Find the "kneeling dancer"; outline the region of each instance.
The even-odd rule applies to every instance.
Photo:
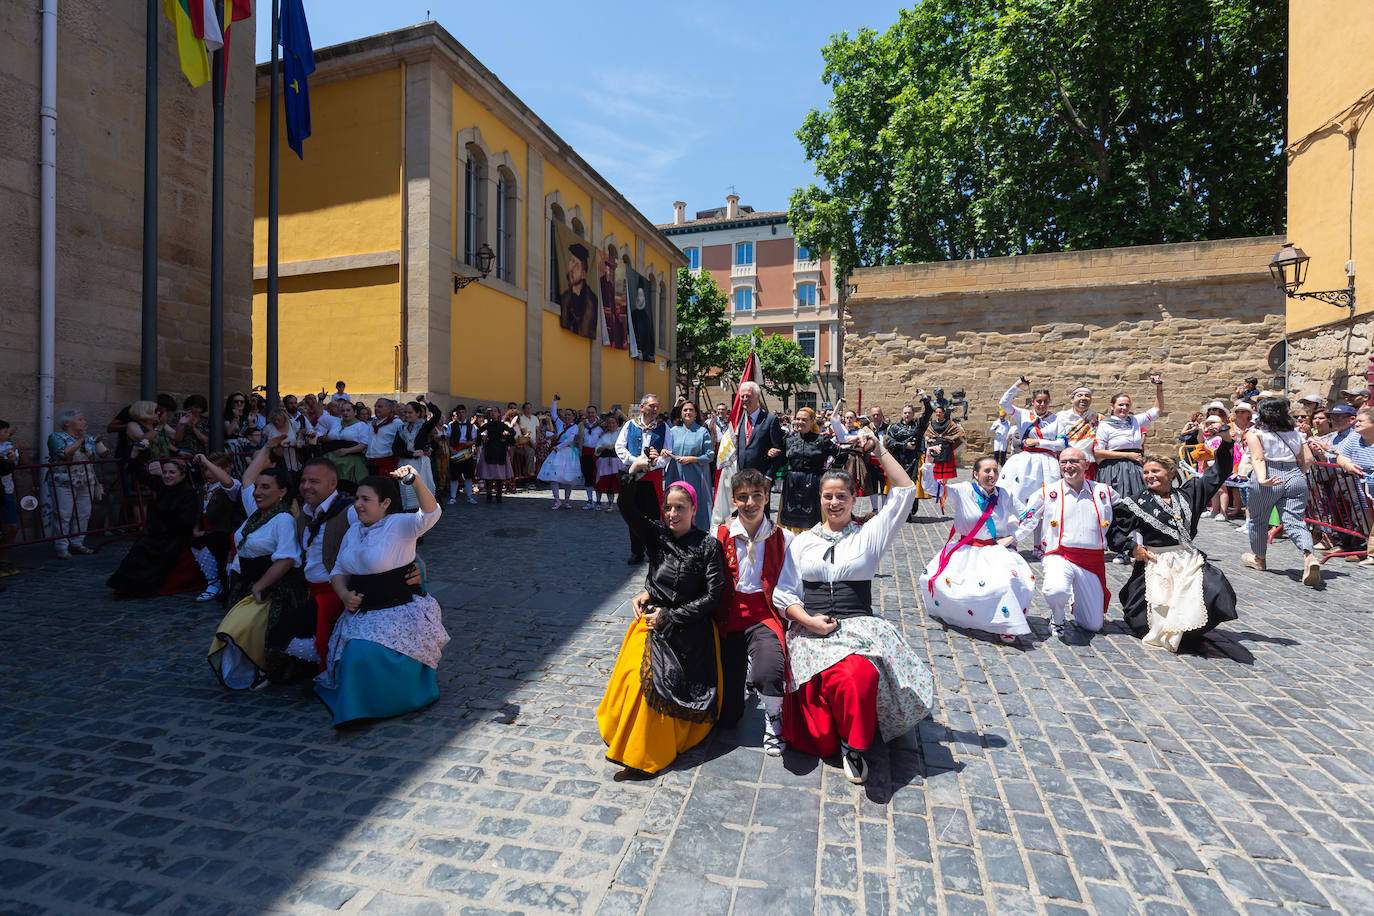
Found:
[[[1229,428],[1223,428],[1221,446],[1215,450],[1216,460],[1204,474],[1176,487],[1171,484],[1175,468],[1169,459],[1146,456],[1141,467],[1147,492],[1119,501],[1107,536],[1112,550],[1132,554],[1135,560],[1130,578],[1119,593],[1125,621],[1135,635],[1148,645],[1165,648],[1173,652],[1194,650],[1202,644],[1202,635],[1222,622],[1237,619],[1235,592],[1223,573],[1192,543],[1203,512],[1232,471],[1233,451]]]
[[[1034,578],[1028,565],[1014,550],[1017,525],[1026,507],[1012,494],[998,485],[999,467],[996,457],[988,454],[974,461],[973,481],[952,483],[948,488],[947,506],[952,506],[954,518],[948,538],[939,555],[930,560],[921,578],[930,615],[955,626],[973,628],[999,635],[1007,643],[1031,632],[1026,617],[1034,593]]]
[[[928,713],[933,699],[933,680],[930,674],[892,624],[872,614],[872,579],[897,530],[903,526],[915,496],[915,487],[904,469],[869,430],[861,430],[851,439],[878,456],[892,486],[884,507],[860,526],[851,517],[857,494],[852,477],[844,471],[827,471],[821,481],[822,522],[793,540],[773,600],[792,622],[786,638],[790,676],[784,708],[784,737],[792,748],[825,758],[840,752],[846,777],[855,784],[866,781],[868,767],[864,756],[879,733],[888,742],[909,730]]]
[[[600,733],[607,746],[606,759],[625,767],[628,775],[657,773],[707,736],[718,716],[722,685],[715,615],[725,586],[721,543],[692,524],[698,497],[690,483],[676,480],[664,492],[662,522],[645,515],[637,492],[651,459],[642,455],[631,462],[627,482],[618,495],[618,506],[635,543],[648,553],[649,567],[646,578],[647,602],[636,602],[636,618],[626,631],[617,660],[596,713]]]
[[[449,637],[443,626],[440,607],[433,597],[416,593],[406,578],[416,558],[415,542],[438,521],[441,509],[425,482],[408,467],[394,469],[389,476],[370,476],[360,481],[354,506],[356,518],[344,536],[331,571],[331,583],[344,609],[330,636],[325,670],[315,678],[315,692],[331,710],[335,727],[352,721],[390,717],[424,708],[439,699],[436,668]],[[397,480],[415,490],[419,509],[405,513]]]
[[[1064,448],[1059,460],[1062,479],[1047,483],[1031,497],[1017,533],[1018,541],[1040,530],[1041,535],[1036,547],[1044,551],[1042,588],[1052,615],[1050,629],[1052,635],[1063,638],[1067,609],[1072,604],[1075,625],[1094,633],[1101,629],[1109,600],[1103,552],[1106,547],[1106,531],[1113,518],[1112,505],[1116,497],[1108,485],[1085,480],[1087,457],[1076,448]]]

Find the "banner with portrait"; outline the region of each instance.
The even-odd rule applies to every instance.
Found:
[[[603,317],[601,339],[602,345],[624,350],[629,348],[626,287],[625,278],[626,266],[607,251],[600,251],[600,288]]]
[[[655,359],[653,306],[654,298],[654,290],[649,278],[642,276],[632,269],[627,268],[625,288],[629,302],[628,312],[629,320],[630,352],[633,357],[646,361],[651,361]]]
[[[590,243],[576,234],[569,226],[555,221],[552,234],[555,266],[555,298],[560,308],[560,326],[586,338],[600,339],[602,317],[599,294],[591,271],[594,261],[599,265],[600,257],[594,257],[596,251]]]

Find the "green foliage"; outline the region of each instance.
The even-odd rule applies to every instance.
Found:
[[[760,367],[764,377],[761,386],[765,392],[780,399],[785,410],[796,393],[809,387],[813,379],[812,361],[793,338],[775,334],[767,334],[757,326],[747,335],[728,339],[726,358],[721,363],[723,379],[733,388],[740,379],[752,345],[758,356]]]
[[[859,266],[1232,237],[1280,231],[1284,208],[1283,119],[1287,5],[1261,0],[921,0],[885,32],[840,33],[821,50],[832,98],[826,111],[811,110],[797,134],[823,183],[795,190],[790,201],[790,221],[802,242],[834,253],[841,278]]]
[[[677,357],[679,390],[685,395],[694,387],[700,387],[726,360],[730,335],[730,324],[726,314],[727,299],[705,270],[694,276],[687,268],[679,268],[677,290]]]

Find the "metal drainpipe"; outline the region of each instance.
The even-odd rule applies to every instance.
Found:
[[[55,340],[56,131],[57,127],[57,0],[43,0],[40,129],[41,152],[40,169],[40,337],[39,345],[37,437],[40,450],[52,431],[54,415]]]

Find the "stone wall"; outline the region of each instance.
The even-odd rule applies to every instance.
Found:
[[[1295,333],[1288,338],[1288,389],[1291,395],[1319,394],[1330,403],[1342,403],[1339,392],[1343,389],[1365,387],[1368,383],[1368,373],[1371,368],[1371,344],[1374,340],[1374,316],[1367,313],[1319,327]]]
[[[1215,396],[1230,401],[1233,389],[1247,374],[1261,377],[1261,387],[1275,382],[1267,365],[1267,350],[1283,336],[1284,301],[1273,285],[1266,266],[1282,238],[1257,238],[862,269],[856,271],[846,307],[844,345],[845,385],[850,405],[883,406],[889,414],[914,397],[914,388],[964,390],[969,403],[967,455],[983,450],[1000,395],[1024,372],[1036,388],[1050,388],[1055,410],[1067,406],[1068,392],[1081,383],[1094,387],[1099,411],[1118,390],[1130,393],[1141,410],[1153,400],[1147,375],[1156,370],[1166,377],[1167,430],[1184,424],[1190,412]]]
[[[58,28],[56,327],[56,411],[72,406],[86,411],[92,427],[101,429],[117,409],[137,396],[140,375],[145,25],[145,5],[69,0],[59,5]],[[179,68],[172,25],[159,14],[160,177],[159,182],[159,389],[177,395],[207,391],[212,108],[210,85],[192,90]],[[39,299],[39,110],[42,26],[38,3],[4,3],[0,5],[0,211],[0,416],[18,426],[22,442],[33,442],[37,403]],[[225,391],[250,385],[252,256],[254,39],[255,17],[233,24],[226,110]]]

